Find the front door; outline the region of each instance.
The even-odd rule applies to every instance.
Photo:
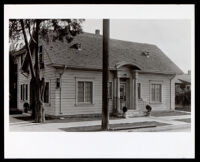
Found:
[[[120,106],[121,110],[123,107],[127,107],[126,102],[126,83],[120,83]]]

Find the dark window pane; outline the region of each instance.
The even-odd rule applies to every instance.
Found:
[[[23,100],[27,99],[25,98],[26,96],[26,86],[27,85],[23,84]]]
[[[161,102],[161,84],[152,84],[151,89],[151,97],[152,101],[156,101]]]
[[[28,100],[28,85],[26,83],[26,100]]]
[[[137,87],[138,95],[138,99],[141,99],[141,84],[139,83],[137,83]]]
[[[39,53],[42,53],[42,46],[39,46]]]
[[[39,59],[40,63],[43,63],[43,55],[41,54],[39,54]]]
[[[44,98],[44,103],[49,103],[49,82],[46,82],[45,85]]]
[[[21,100],[23,100],[23,85],[21,85]]]
[[[90,102],[91,104],[92,100],[92,82],[85,82],[85,102]]]
[[[161,103],[161,98],[162,94],[161,91],[162,93],[161,89],[161,85],[159,85],[159,100]]]
[[[154,101],[155,101],[154,86],[152,83],[151,90],[151,100]]]
[[[84,82],[78,82],[78,102],[84,102]]]

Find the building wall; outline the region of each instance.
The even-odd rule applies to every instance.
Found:
[[[55,94],[56,90],[56,69],[48,65],[51,63],[47,53],[46,54],[45,46],[43,46],[44,59],[45,67],[44,69],[41,69],[41,73],[40,76],[41,78],[45,78],[45,82],[49,82],[50,87],[49,92],[50,90],[49,96],[50,94],[49,98],[50,102],[49,103],[45,103],[44,106],[46,115],[54,115],[55,113],[55,102],[56,92]]]
[[[44,77],[46,82],[47,80],[50,84],[50,103],[45,103],[44,106],[45,110],[47,115],[54,115],[55,113],[55,100],[56,78],[55,68],[48,66],[49,63],[50,65],[50,60],[47,54],[44,46],[43,45],[43,49],[45,68],[43,69],[41,69],[40,78]],[[17,89],[17,108],[21,110],[25,109],[23,107],[23,106],[25,102],[31,103],[30,102],[30,87],[31,73],[29,68],[29,74],[27,77],[22,74],[21,71],[21,56],[18,56],[16,59],[18,65],[17,68]],[[28,84],[28,100],[24,101],[21,100],[21,85],[23,84]],[[35,62],[35,58],[34,55],[32,59],[34,65]],[[25,53],[24,56],[25,58]]]
[[[175,88],[173,82],[170,83],[170,78],[172,77],[171,75],[153,74],[145,74],[139,73],[138,78],[138,83],[141,83],[141,97],[144,101],[152,106],[152,111],[157,110],[174,110],[175,106]],[[161,91],[162,95],[161,98],[161,103],[155,103],[151,102],[150,97],[150,85],[153,83],[157,83],[162,85]],[[140,104],[140,103],[141,102],[137,103]],[[171,90],[170,89],[171,86]],[[170,103],[171,101],[171,105]],[[171,95],[170,93],[171,92]],[[139,106],[140,108],[140,105]]]
[[[63,69],[56,69],[48,65],[48,64],[52,63],[51,62],[46,52],[45,47],[43,47],[45,68],[41,70],[40,78],[44,77],[46,81],[50,83],[50,104],[44,104],[46,113],[48,115],[63,115],[86,114],[94,114],[102,112],[102,72],[98,71],[93,71],[75,70],[65,69],[63,72]],[[171,84],[170,81],[171,75],[151,74],[145,74],[139,72],[137,82],[141,84],[141,98],[152,106],[153,110],[170,110],[175,108],[175,85],[172,79]],[[18,80],[17,101],[17,108],[23,110],[23,106],[24,102],[30,102],[30,85],[31,73],[27,77],[22,74],[20,70],[21,68],[21,59],[19,56],[17,59],[18,64],[17,68],[18,72],[18,77],[17,82]],[[77,79],[88,79],[93,81],[93,105],[78,105],[76,102],[76,83]],[[162,84],[162,103],[150,103],[150,83],[157,82]],[[21,84],[28,84],[28,101],[21,101],[20,96],[21,91],[20,88]],[[109,109],[111,113],[113,110],[113,98],[109,100]],[[61,88],[57,88],[56,85],[57,78],[61,78]],[[109,81],[111,81],[114,88],[113,79],[114,76],[111,72],[109,76]],[[141,102],[138,102],[138,109],[142,108],[141,107]],[[133,79],[131,72],[130,74],[130,79]],[[133,105],[133,99],[129,104]],[[134,98],[133,97],[130,92],[130,98]],[[129,72],[129,70],[121,68],[124,70]],[[35,59],[33,56],[33,64]],[[112,95],[114,91],[112,87]]]
[[[62,76],[61,83],[61,95],[62,97],[60,102],[60,89],[56,89],[56,101],[55,105],[56,109],[56,115],[65,115],[86,114],[92,114],[101,113],[102,111],[102,73],[97,71],[90,71],[72,70],[66,69]],[[89,80],[93,82],[93,104],[87,105],[80,105],[76,104],[76,97],[77,99],[76,92],[76,82],[78,79],[85,80]],[[111,113],[113,109],[113,101],[112,103],[113,98],[109,100],[109,109]],[[111,72],[109,81],[113,81],[113,76]]]
[[[29,104],[30,100],[30,95],[29,91],[30,87],[30,82],[31,76],[29,73],[28,77],[24,76],[21,72],[21,64],[22,66],[21,59],[21,55],[16,57],[17,61],[16,59],[17,65],[17,108],[21,110],[25,109],[23,107],[23,106],[25,102],[28,102]],[[28,84],[28,100],[22,101],[21,98],[21,85],[23,84]],[[25,58],[25,54],[23,54],[24,59]]]
[[[89,114],[97,114],[101,113],[102,109],[102,73],[100,72],[94,71],[72,70],[66,69],[68,70],[65,70],[62,76],[61,82],[61,89],[60,89],[56,89],[55,95],[56,95],[55,104],[56,114],[54,115],[66,115]],[[152,110],[170,110],[170,103],[171,101],[171,109],[174,109],[174,95],[171,95],[171,100],[170,100],[170,75],[147,74],[139,74],[138,77],[138,83],[141,83],[141,95],[142,99],[146,101],[152,106]],[[76,104],[76,80],[78,79],[84,80],[86,81],[88,80],[93,81],[93,104],[91,105],[80,105]],[[150,100],[150,84],[153,82],[158,82],[162,84],[162,102],[160,103],[151,103]],[[113,110],[113,98],[109,100],[109,109],[111,113]],[[113,75],[114,74],[110,73],[109,81],[113,81]],[[139,101],[138,104],[138,109],[142,108],[139,106],[140,102]],[[174,93],[174,89],[172,92],[171,93]],[[61,94],[60,96],[60,91],[61,90]],[[59,97],[62,96],[61,98]]]

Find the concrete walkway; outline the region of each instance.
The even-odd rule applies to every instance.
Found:
[[[10,131],[24,132],[28,131],[29,132],[67,132],[62,129],[74,127],[81,127],[90,126],[101,125],[101,120],[90,121],[72,122],[62,123],[64,122],[58,123],[33,123],[30,121],[26,121],[15,119],[16,115],[11,115],[10,118],[10,122],[9,126]],[[122,119],[110,119],[110,124],[128,123],[145,122],[151,121],[168,124],[170,125],[160,126],[159,126],[152,128],[144,128],[128,130],[120,130],[122,131],[126,131],[126,132],[130,131],[139,132],[152,132],[156,131],[156,132],[165,130],[180,129],[178,128],[183,129],[183,130],[191,127],[191,123],[189,123],[181,121],[177,121],[174,119],[187,119],[192,117],[188,113],[188,115],[171,116],[153,117],[154,116],[146,117],[138,117]]]

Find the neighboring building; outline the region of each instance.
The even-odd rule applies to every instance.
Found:
[[[191,99],[191,71],[189,70],[187,74],[177,75],[175,78],[175,89],[176,95],[175,97],[176,105],[190,105]]]
[[[48,42],[40,39],[39,54],[41,72],[40,77],[45,78],[46,86],[45,84],[44,106],[47,115],[57,116],[64,115],[101,114],[102,110],[102,36],[97,33],[95,34],[85,33],[77,36],[71,43],[58,41],[50,41]],[[111,113],[120,113],[123,106],[127,107],[129,112],[139,112],[144,110],[144,105],[147,103],[151,105],[153,110],[175,110],[175,86],[173,78],[174,78],[176,74],[184,74],[157,46],[149,44],[128,42],[126,41],[111,39],[110,42],[109,65],[109,109]],[[23,109],[23,104],[30,101],[31,88],[29,84],[30,82],[31,74],[21,70],[21,67],[26,70],[28,57],[25,57],[25,50],[23,49],[15,54],[18,66],[17,106],[19,109]]]
[[[11,54],[9,56],[9,107],[13,109],[15,108],[16,110],[17,106],[17,66],[14,62],[14,60]]]
[[[175,82],[177,90],[182,87],[183,89],[187,90],[191,90],[191,72],[189,69],[187,74],[177,75],[175,79]]]

